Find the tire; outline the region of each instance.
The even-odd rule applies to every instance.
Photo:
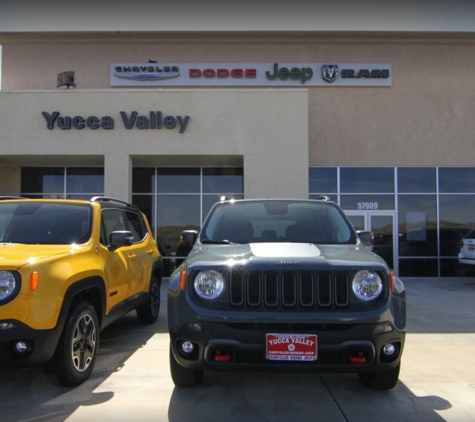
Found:
[[[388,371],[383,371],[371,373],[362,373],[358,374],[361,383],[370,389],[375,390],[389,390],[395,387],[397,383],[399,377],[400,367],[400,362],[396,367]]]
[[[186,368],[180,365],[176,360],[173,353],[171,346],[170,347],[169,355],[170,365],[170,371],[172,379],[176,387],[182,387],[186,388],[199,386],[202,382],[204,371]]]
[[[50,379],[54,384],[64,386],[76,386],[81,384],[88,379],[93,369],[97,356],[99,345],[99,324],[96,312],[93,306],[88,302],[81,302],[71,309],[61,335],[58,345],[52,358],[46,366],[46,371]]]
[[[157,277],[153,276],[150,283],[150,287],[149,296],[146,302],[138,308],[136,310],[137,316],[139,321],[146,324],[151,324],[156,322],[159,316],[161,295],[160,290],[161,286],[159,281]]]

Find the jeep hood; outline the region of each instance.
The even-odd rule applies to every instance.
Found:
[[[30,263],[50,258],[54,256],[69,254],[72,249],[76,249],[80,246],[74,245],[37,245],[13,243],[0,243],[0,268],[5,268],[5,267],[17,269],[28,263]]]
[[[365,246],[361,245],[319,245],[304,243],[298,243],[285,242],[281,243],[259,243],[243,244],[221,245],[197,245],[190,254],[187,261],[190,266],[196,263],[232,260],[262,262],[276,262],[280,260],[291,261],[297,261],[302,265],[307,264],[312,266],[321,264],[338,265],[357,265],[361,264],[378,265],[385,265],[383,260],[377,255],[367,250]]]

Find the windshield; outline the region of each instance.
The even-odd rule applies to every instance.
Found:
[[[284,242],[293,242],[323,244],[356,244],[356,234],[341,210],[334,203],[315,201],[282,201],[248,201],[218,204],[212,211],[203,228],[200,239],[204,243],[229,243]]]
[[[86,243],[90,237],[91,231],[91,208],[86,205],[81,205],[23,201],[25,202],[5,203],[0,203],[0,243],[47,244],[57,244]]]

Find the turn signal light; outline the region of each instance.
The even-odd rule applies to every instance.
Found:
[[[185,290],[185,288],[187,273],[186,268],[182,270],[180,281],[180,290],[183,291]]]
[[[36,290],[38,286],[39,279],[39,275],[38,272],[34,271],[30,273],[30,287],[32,291]]]
[[[396,291],[395,283],[394,278],[394,273],[392,272],[390,272],[390,277],[391,291],[394,292]]]

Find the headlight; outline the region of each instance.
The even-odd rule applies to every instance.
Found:
[[[12,273],[8,271],[0,271],[0,301],[6,300],[13,295],[17,287],[16,280]]]
[[[194,288],[199,297],[203,299],[215,299],[223,292],[224,288],[224,280],[221,274],[213,270],[207,270],[205,271],[201,271],[196,277],[194,281]]]
[[[381,279],[377,273],[370,271],[364,270],[358,272],[355,276],[352,282],[352,287],[353,291],[358,298],[364,301],[370,301],[375,299],[379,296],[382,291],[382,283]]]

